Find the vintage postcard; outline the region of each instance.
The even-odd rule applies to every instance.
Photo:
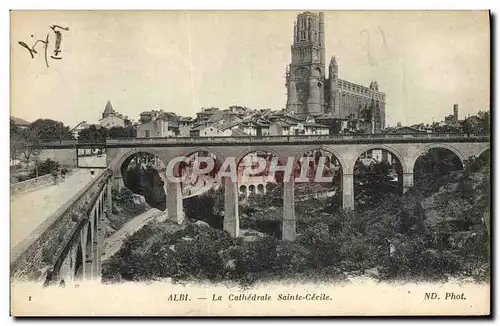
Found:
[[[491,248],[490,107],[490,13],[486,11],[15,11],[10,12],[11,90],[10,127],[10,259],[11,315],[16,316],[351,316],[490,315]]]

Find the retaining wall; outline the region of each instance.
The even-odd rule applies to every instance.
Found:
[[[55,184],[55,179],[53,175],[49,174],[36,178],[30,179],[25,181],[14,183],[10,185],[10,195],[12,196],[16,194],[25,192],[29,191],[43,187]]]

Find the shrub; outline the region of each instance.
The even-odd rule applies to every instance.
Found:
[[[37,168],[33,169],[31,173],[30,174],[31,178],[32,178],[36,177],[37,173],[37,169],[38,171],[38,175],[39,177],[47,174],[52,174],[57,175],[60,169],[60,164],[57,162],[50,159],[46,159],[48,160],[38,163],[38,164]]]
[[[128,214],[136,215],[146,211],[147,207],[146,203],[136,203],[135,200],[136,196],[129,188],[124,187],[119,190],[121,191],[112,190],[112,197],[113,203],[117,205],[117,207],[113,207],[113,213],[116,214],[120,211],[118,207],[125,208]]]
[[[276,269],[283,273],[288,273],[303,272],[310,267],[310,262],[311,252],[306,248],[299,243],[293,242],[284,241],[279,243],[276,249]]]
[[[26,181],[31,179],[35,177],[34,176],[28,175],[19,175],[18,177],[17,175],[18,182]]]
[[[222,278],[223,264],[222,256],[218,253],[225,250],[224,241],[216,241],[209,232],[203,232],[203,231],[190,240],[182,240],[176,244],[176,249],[175,256],[179,265],[179,270],[182,274],[179,276],[194,276],[213,280]]]

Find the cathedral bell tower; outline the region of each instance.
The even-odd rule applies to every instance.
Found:
[[[287,88],[287,109],[292,109],[296,114],[300,114],[312,116],[319,116],[324,114],[325,55],[324,38],[324,17],[323,13],[315,14],[310,12],[306,12],[298,15],[294,25],[293,44],[291,47],[291,63],[287,70],[286,84]]]
[[[329,111],[335,115],[339,115],[340,111],[338,95],[337,91],[338,87],[338,67],[336,59],[333,55],[329,65],[329,100],[328,107]]]

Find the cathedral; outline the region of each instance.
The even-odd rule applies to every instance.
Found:
[[[300,115],[305,115],[313,117],[343,120],[352,119],[363,120],[371,122],[373,132],[377,132],[385,128],[385,94],[380,92],[376,81],[372,81],[368,87],[343,80],[338,78],[339,68],[335,56],[331,57],[328,68],[328,79],[326,74],[325,51],[325,28],[324,13],[315,14],[310,12],[305,12],[298,15],[294,25],[293,42],[291,49],[291,63],[287,68],[286,78],[287,98],[286,108]]]

